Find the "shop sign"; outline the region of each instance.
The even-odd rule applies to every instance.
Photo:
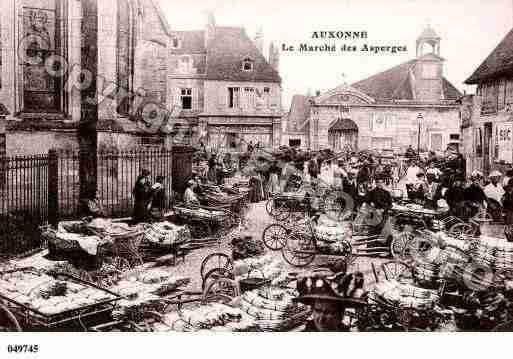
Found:
[[[507,163],[513,163],[513,123],[509,123],[503,123],[497,124],[497,130],[498,158],[499,161],[504,161]]]

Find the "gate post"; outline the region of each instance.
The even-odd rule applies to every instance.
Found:
[[[58,155],[57,150],[51,149],[48,154],[48,221],[52,226],[56,227],[58,223],[58,202],[59,204],[58,195]]]

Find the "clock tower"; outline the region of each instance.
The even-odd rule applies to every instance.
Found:
[[[413,72],[415,97],[418,101],[425,102],[437,102],[444,99],[443,88],[443,63],[444,59],[440,56],[440,38],[436,32],[428,25],[423,31],[416,41],[417,49],[417,57]]]

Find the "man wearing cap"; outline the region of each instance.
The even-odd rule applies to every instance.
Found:
[[[311,319],[306,323],[305,332],[327,332],[348,331],[349,329],[343,322],[347,308],[360,308],[367,305],[363,288],[364,284],[364,277],[362,273],[358,272],[350,274],[341,273],[337,275],[331,271],[327,270],[319,270],[304,274],[298,277],[297,289],[300,295],[293,300],[311,306],[312,312]]]

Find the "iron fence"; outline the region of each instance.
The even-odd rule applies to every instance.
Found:
[[[55,220],[76,219],[82,215],[80,201],[79,153],[75,151],[51,151],[47,154],[0,158],[0,225],[4,230],[0,230],[0,256],[22,253],[33,249],[41,245],[39,226],[44,225]],[[159,148],[145,148],[127,151],[102,151],[97,154],[97,188],[98,198],[108,216],[115,217],[127,217],[131,215],[133,204],[132,190],[142,169],[149,169],[152,184],[160,174],[165,177],[164,185],[169,207],[172,199],[172,151]]]

